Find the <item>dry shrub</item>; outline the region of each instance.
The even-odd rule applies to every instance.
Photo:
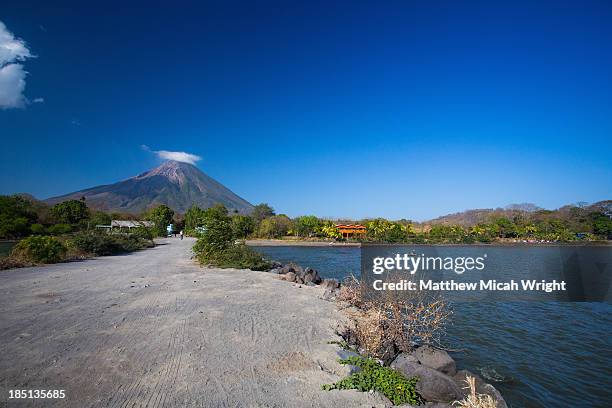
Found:
[[[469,395],[463,400],[455,402],[452,404],[460,408],[496,408],[497,404],[495,400],[490,395],[484,394],[478,394],[476,391],[476,382],[474,377],[467,376],[466,380],[467,386],[463,388],[470,390]]]
[[[337,299],[339,301],[345,302],[352,306],[359,308],[363,307],[363,283],[354,276],[352,275],[344,279],[341,286]]]
[[[440,348],[444,334],[452,312],[444,298],[423,292],[404,292],[400,294],[393,292],[386,292],[378,296],[364,297],[363,283],[353,277],[345,283],[341,289],[339,299],[359,308],[360,312],[352,315],[354,326],[345,329],[344,337],[349,343],[356,344],[367,355],[387,361],[391,360],[400,352],[410,352],[418,345],[429,345]]]

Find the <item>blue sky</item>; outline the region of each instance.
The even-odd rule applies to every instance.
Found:
[[[19,55],[0,54],[1,66],[13,65],[15,76],[0,75],[0,136],[0,193],[28,192],[42,198],[125,179],[160,163],[158,156],[144,149],[188,152],[202,158],[196,165],[252,203],[265,202],[291,216],[306,214],[353,217],[379,216],[422,220],[465,209],[503,206],[528,201],[549,208],[579,201],[595,201],[612,198],[612,8],[610,1],[498,2],[368,2],[224,2],[144,4],[101,3],[21,2],[3,5],[0,15],[6,34],[0,40],[25,47]],[[26,81],[20,92],[18,79]]]

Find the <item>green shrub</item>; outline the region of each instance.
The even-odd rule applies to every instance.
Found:
[[[132,230],[132,235],[144,240],[150,241],[152,242],[154,238],[154,233],[153,229],[145,227],[146,226],[140,226]]]
[[[35,223],[37,224],[32,224],[30,227],[32,234],[37,235],[44,235],[46,232],[46,228],[41,224]]]
[[[65,246],[60,241],[55,238],[47,236],[31,236],[20,241],[13,249],[10,257],[36,263],[55,263],[63,260],[67,250]]]
[[[30,224],[37,222],[38,217],[32,202],[29,200],[16,195],[12,196],[8,196],[0,195],[0,238],[6,239],[7,238],[12,239],[30,235]]]
[[[72,232],[72,226],[69,224],[54,224],[56,225],[52,225],[47,228],[47,232],[51,235],[58,235],[67,234],[71,232]]]
[[[258,270],[266,270],[270,269],[270,263],[264,259],[262,255],[243,244],[236,244],[232,221],[225,207],[220,205],[205,210],[202,215],[203,230],[197,234],[198,239],[193,248],[195,254],[200,263],[223,268],[232,268]]]
[[[347,389],[354,389],[363,392],[368,392],[372,390],[380,392],[392,401],[394,405],[399,405],[407,403],[413,405],[419,405],[423,402],[416,390],[416,386],[418,378],[407,379],[397,371],[381,365],[373,360],[355,356],[338,361],[342,364],[347,364],[356,366],[361,368],[361,371],[353,374],[333,384],[327,384],[322,386],[322,390]]]
[[[80,250],[94,255],[101,256],[111,255],[130,252],[146,247],[147,245],[145,241],[137,236],[133,235],[114,235],[96,232],[82,232],[77,234],[71,239],[74,246]]]
[[[243,244],[232,244],[223,249],[210,251],[206,249],[206,244],[203,240],[198,240],[193,249],[200,263],[223,268],[249,269],[258,271],[269,270],[271,265],[261,254]]]

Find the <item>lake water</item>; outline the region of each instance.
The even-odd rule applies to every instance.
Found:
[[[459,367],[482,375],[498,388],[510,407],[612,407],[612,305],[608,303],[537,301],[490,301],[486,302],[458,302],[453,304],[454,316],[446,341],[448,347],[463,351],[451,353]],[[341,279],[351,274],[360,275],[360,247],[256,247],[257,250],[281,262],[294,262],[317,269],[322,277]],[[501,274],[508,274],[530,265],[548,265],[551,258],[558,257],[559,247],[495,247],[469,246],[465,247],[451,247],[451,251],[472,253],[487,252],[489,257],[499,260],[496,266]],[[601,247],[592,250],[608,258],[612,249]]]
[[[8,256],[12,248],[16,243],[17,242],[8,242],[4,241],[6,242],[0,242],[0,257],[3,257]]]

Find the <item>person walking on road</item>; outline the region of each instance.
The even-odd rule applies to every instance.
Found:
[[[180,238],[182,241],[184,237],[184,233],[182,229],[180,232]]]

